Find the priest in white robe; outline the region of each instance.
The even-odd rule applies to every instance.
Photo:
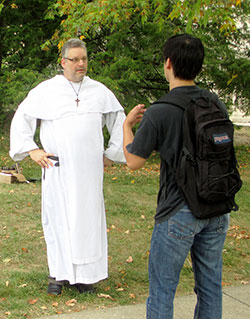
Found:
[[[112,92],[101,83],[93,80],[86,76],[88,60],[85,44],[77,39],[69,39],[63,47],[61,64],[63,69],[63,75],[58,75],[49,80],[43,82],[29,92],[25,100],[19,106],[11,123],[10,156],[16,161],[20,161],[29,155],[42,169],[42,223],[47,249],[47,255],[50,279],[48,289],[49,294],[59,295],[62,291],[62,283],[66,281],[71,285],[76,285],[79,292],[90,291],[93,284],[108,277],[107,241],[106,224],[103,191],[103,175],[104,165],[110,165],[114,162],[125,163],[122,147],[122,127],[125,117],[124,110]],[[38,118],[41,120],[40,131],[41,150],[34,141],[34,135]],[[105,124],[110,134],[109,146],[104,151],[104,139],[102,130]]]

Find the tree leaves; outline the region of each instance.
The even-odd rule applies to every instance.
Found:
[[[232,104],[231,92],[237,95],[236,104],[244,105],[245,109],[249,109],[250,91],[247,85],[241,85],[249,82],[248,70],[249,68],[247,43],[249,42],[249,26],[246,22],[248,18],[249,6],[246,1],[234,0],[208,0],[192,1],[188,0],[174,1],[157,0],[151,1],[136,1],[114,0],[110,1],[94,0],[89,2],[83,1],[65,1],[59,0],[50,6],[50,15],[64,17],[63,22],[60,27],[61,33],[56,30],[54,38],[49,43],[57,45],[60,40],[60,47],[65,40],[80,32],[87,44],[90,57],[89,74],[105,84],[114,91],[123,105],[129,109],[137,102],[148,104],[166,92],[167,86],[162,69],[162,48],[164,40],[171,35],[184,32],[188,32],[198,36],[202,39],[207,49],[204,74],[198,80],[205,86],[216,89],[220,96],[227,94],[227,105]],[[243,69],[241,73],[236,70]],[[241,51],[237,50],[240,45]],[[238,73],[238,77],[233,76]]]

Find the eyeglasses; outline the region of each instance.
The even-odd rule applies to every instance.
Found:
[[[78,64],[81,60],[84,64],[87,60],[87,57],[79,58],[70,58],[66,57],[63,59],[66,59],[70,61],[75,64]]]

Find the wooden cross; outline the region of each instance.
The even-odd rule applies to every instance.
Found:
[[[80,101],[78,98],[78,96],[76,100],[75,100],[77,104],[77,108]]]

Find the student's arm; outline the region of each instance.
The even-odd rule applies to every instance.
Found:
[[[144,166],[146,159],[128,152],[127,147],[127,145],[132,143],[134,139],[134,135],[132,129],[133,128],[135,124],[140,122],[144,113],[146,110],[143,104],[139,104],[133,108],[129,113],[126,118],[123,125],[123,150],[127,165],[130,169],[135,170],[140,168]]]

